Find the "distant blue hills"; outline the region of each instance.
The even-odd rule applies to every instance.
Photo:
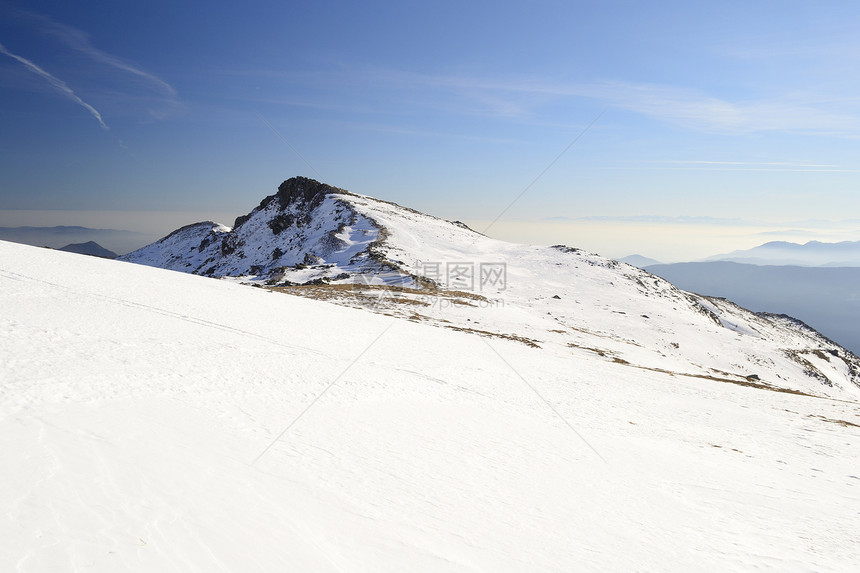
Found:
[[[856,354],[860,354],[860,270],[858,266],[836,267],[813,267],[809,266],[744,264],[730,261],[711,261],[654,265],[644,266],[646,270],[671,282],[683,290],[726,298],[750,310],[789,315],[805,322],[823,334]]]
[[[802,244],[784,241],[771,241],[753,248],[710,257],[703,261],[668,264],[661,264],[640,255],[632,255],[621,260],[642,268],[673,283],[681,289],[701,294],[726,298],[752,311],[785,314],[804,321],[824,335],[860,356],[860,250],[860,241],[827,242],[811,241]]]
[[[763,265],[790,265],[805,266],[856,267],[860,266],[860,241],[847,241],[832,243],[813,241],[802,244],[783,241],[772,241],[747,250],[740,250],[725,254],[709,257],[706,261],[727,261],[750,264]]]
[[[84,243],[79,243],[69,244],[58,249],[58,250],[80,254],[95,256],[104,258],[113,259],[119,256],[114,252],[106,249],[94,241],[89,241]]]
[[[660,261],[651,258],[636,254],[618,259],[618,260],[640,268],[644,268],[645,266],[657,264],[661,264]]]
[[[0,227],[0,240],[8,241],[36,246],[43,246],[58,249],[71,244],[81,244],[95,241],[100,246],[113,252],[123,254],[134,250],[154,240],[150,235],[123,230],[103,229],[96,229],[79,226],[64,226],[44,227],[23,226],[19,227]]]

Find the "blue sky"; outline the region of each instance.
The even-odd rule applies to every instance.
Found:
[[[521,3],[315,2],[86,2],[0,2],[0,225],[55,223],[161,228],[215,214],[224,219],[247,212],[286,178],[299,174],[483,228],[526,189],[488,234],[523,242],[568,243],[617,257],[636,252],[662,259],[702,257],[775,239],[860,240],[860,85],[859,5],[853,2],[541,2]],[[535,178],[576,138],[580,138],[534,183]]]

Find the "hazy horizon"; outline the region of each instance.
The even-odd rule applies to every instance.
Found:
[[[638,254],[666,263],[693,261],[736,250],[747,249],[776,240],[800,243],[809,241],[836,242],[857,240],[860,235],[857,221],[789,221],[782,223],[747,221],[696,220],[650,221],[648,217],[556,219],[501,219],[497,221],[459,217],[450,208],[442,213],[428,213],[451,220],[461,220],[475,230],[497,239],[518,243],[542,245],[563,244],[614,258]],[[245,211],[219,212],[209,210],[160,212],[156,211],[10,210],[0,210],[0,227],[77,225],[94,229],[109,229],[139,233],[148,237],[140,246],[156,240],[187,224],[210,220],[230,226],[236,218],[249,212],[258,202],[254,202]]]

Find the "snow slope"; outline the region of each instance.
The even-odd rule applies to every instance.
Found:
[[[637,368],[556,340],[535,348],[519,341],[442,328],[440,320],[411,320],[154,268],[0,242],[0,508],[0,571],[436,571],[713,570],[848,571],[860,560],[859,407],[854,398],[823,398]],[[451,319],[533,326],[533,312],[511,304],[502,308],[449,308]],[[533,299],[533,308],[574,322],[578,284],[550,281],[563,298]],[[711,309],[743,329],[760,329],[760,324],[738,323],[729,303],[710,301]],[[593,281],[616,279],[611,270],[557,250],[585,269],[598,269]],[[511,293],[545,279],[527,276],[527,265],[509,278]],[[609,332],[616,317],[594,311],[609,322],[590,324],[594,332]],[[630,288],[617,295],[605,288],[605,301],[616,304]],[[709,321],[729,338],[746,335]]]
[[[855,353],[860,354],[860,297],[857,292],[860,281],[860,267],[809,267],[756,265],[714,261],[715,262],[683,263],[645,267],[647,271],[666,279],[682,289],[725,297],[749,309],[785,313],[804,321]]]
[[[357,211],[386,230],[386,237],[376,248],[385,260],[398,263],[402,272],[410,276],[427,276],[427,270],[445,269],[435,278],[447,289],[464,289],[487,297],[477,310],[463,306],[458,309],[431,304],[421,316],[426,320],[468,327],[479,321],[482,329],[525,337],[540,346],[559,346],[599,355],[631,367],[666,370],[679,374],[714,377],[839,398],[860,399],[860,359],[801,323],[782,320],[772,315],[757,315],[727,301],[683,292],[664,280],[635,267],[572,248],[527,246],[494,240],[457,225],[369,197],[351,195],[343,198]],[[503,265],[506,279],[501,287],[490,281],[481,286],[480,265]],[[463,287],[463,279],[447,272],[457,262],[475,270],[473,280]]]

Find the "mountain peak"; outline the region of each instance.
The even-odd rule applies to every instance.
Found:
[[[241,226],[256,212],[268,208],[273,202],[277,202],[277,206],[281,210],[287,209],[292,205],[300,203],[308,205],[311,210],[319,205],[328,194],[350,194],[344,189],[339,188],[302,176],[297,176],[283,181],[279,186],[276,194],[266,196],[251,213],[237,217],[233,225],[234,229]]]
[[[345,276],[388,275],[391,280],[402,280],[399,265],[387,259],[377,248],[387,235],[385,229],[364,209],[358,208],[356,202],[385,203],[305,177],[294,177],[281,182],[275,194],[267,196],[250,212],[237,218],[232,228],[208,222],[184,227],[156,242],[123,257],[127,261],[214,277],[239,276],[270,284],[299,284]],[[408,212],[413,211],[385,202],[386,208]],[[436,220],[439,224],[455,227],[452,223]]]
[[[344,189],[334,187],[307,177],[297,176],[284,181],[278,186],[278,192],[274,195],[280,202],[283,208],[295,202],[300,201],[318,204],[327,194],[351,194]]]

